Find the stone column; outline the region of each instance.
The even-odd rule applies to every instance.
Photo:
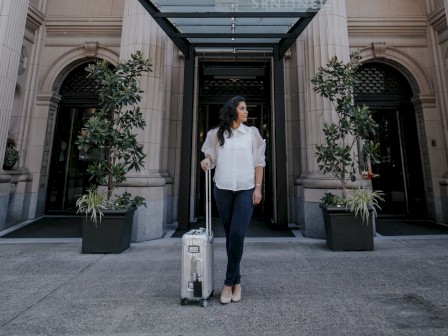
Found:
[[[26,19],[28,10],[28,0],[0,0],[0,40],[0,57],[1,61],[0,72],[0,171],[2,171],[10,118],[12,109],[20,59],[20,55],[25,28]],[[10,176],[5,176],[0,173],[0,209],[7,209],[9,200],[10,182]],[[3,227],[6,219],[6,211],[0,211],[0,231]]]
[[[445,171],[442,178],[439,183],[441,191],[440,198],[440,202],[442,205],[440,210],[441,212],[441,216],[436,218],[443,223],[448,223],[448,171]],[[446,19],[448,23],[448,0],[444,0],[445,8]],[[443,114],[444,119],[443,123],[448,126],[448,112],[446,110],[444,116]],[[448,148],[445,148],[445,156],[448,155]],[[448,78],[445,75],[444,78]],[[446,130],[445,133],[446,135]]]
[[[448,20],[448,0],[444,0],[445,9],[446,17],[447,22]]]
[[[324,121],[331,121],[338,117],[332,109],[330,102],[326,99],[314,93],[312,85],[310,81],[316,72],[319,66],[325,66],[331,57],[336,56],[341,60],[349,61],[349,48],[346,9],[345,1],[339,0],[329,0],[306,29],[303,34],[303,38],[297,44],[297,48],[304,48],[297,52],[304,54],[303,64],[299,64],[299,75],[305,78],[302,95],[306,105],[301,107],[300,114],[301,160],[302,172],[300,177],[296,182],[298,199],[297,206],[298,222],[302,227],[305,237],[324,238],[325,234],[322,213],[318,205],[324,192],[337,188],[337,181],[330,175],[321,175],[315,157],[315,145],[323,142],[323,134],[322,129]]]
[[[144,92],[141,104],[141,109],[147,124],[146,130],[139,135],[139,140],[144,144],[147,155],[145,167],[139,173],[133,172],[128,175],[128,180],[125,185],[127,190],[133,195],[140,195],[146,198],[147,209],[141,206],[138,210],[134,219],[133,236],[133,241],[144,241],[163,237],[166,218],[167,197],[166,192],[166,177],[161,174],[162,168],[162,150],[164,134],[164,113],[163,108],[165,100],[164,75],[165,51],[165,43],[168,38],[158,25],[137,0],[126,0],[124,12],[120,59],[127,59],[133,53],[138,50],[142,51],[144,55],[150,59],[153,65],[152,72],[142,77],[140,83],[141,87]]]

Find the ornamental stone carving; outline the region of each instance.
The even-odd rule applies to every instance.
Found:
[[[25,72],[27,66],[28,58],[28,54],[25,46],[22,46],[20,58],[18,70],[18,74],[21,75]]]
[[[84,52],[86,57],[95,57],[97,53],[98,47],[98,42],[85,42],[84,47]]]
[[[386,56],[386,50],[387,50],[385,42],[377,42],[372,44],[375,57],[378,58],[385,58]]]

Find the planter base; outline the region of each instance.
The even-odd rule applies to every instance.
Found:
[[[82,243],[82,253],[120,253],[129,248],[131,240],[133,219],[135,208],[131,208],[123,210],[111,210],[103,211],[104,215],[101,222],[96,225],[88,219],[83,216],[82,225],[83,236]]]
[[[355,215],[347,211],[345,208],[329,207],[325,205],[320,205],[323,211],[327,246],[334,251],[373,251],[374,249],[372,217],[369,221],[369,225],[363,223],[361,217]]]

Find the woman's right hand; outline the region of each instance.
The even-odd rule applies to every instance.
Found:
[[[202,169],[204,172],[208,170],[208,166],[209,167],[211,163],[211,159],[207,157],[206,159],[205,157],[205,159],[201,161],[200,165]]]

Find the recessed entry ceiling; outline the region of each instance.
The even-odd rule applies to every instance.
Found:
[[[139,0],[142,5],[181,50],[185,55],[192,46],[196,50],[228,50],[232,52],[248,50],[272,51],[277,48],[282,57],[316,14],[325,4],[327,0],[150,0]]]

